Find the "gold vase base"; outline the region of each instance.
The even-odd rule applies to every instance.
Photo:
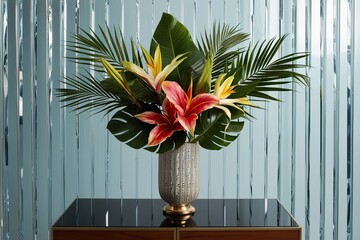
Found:
[[[194,215],[195,209],[194,207],[189,204],[187,205],[183,204],[179,205],[177,205],[168,204],[163,207],[163,213],[165,217],[175,224],[184,224]]]

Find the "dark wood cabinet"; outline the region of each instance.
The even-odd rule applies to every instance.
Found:
[[[164,217],[162,213],[162,207],[165,203],[159,199],[76,199],[67,209],[52,227],[52,240],[111,240],[115,239],[124,240],[213,240],[231,240],[235,239],[244,240],[301,240],[301,228],[292,217],[276,199],[198,199],[194,203],[196,211],[193,217],[184,224],[175,223]]]

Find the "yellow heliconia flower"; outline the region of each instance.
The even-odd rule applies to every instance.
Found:
[[[223,80],[226,75],[227,74],[220,74],[215,83],[214,91],[214,95],[218,98],[219,102],[215,107],[220,109],[225,112],[225,113],[230,120],[231,118],[231,113],[229,109],[225,106],[230,106],[242,111],[244,110],[240,108],[240,107],[236,105],[236,103],[238,104],[250,106],[256,106],[247,99],[247,97],[238,98],[232,99],[228,99],[229,96],[235,91],[233,90],[236,85],[232,85],[232,83],[234,79],[234,75],[231,76],[227,78],[223,81]]]
[[[162,59],[161,55],[160,46],[158,45],[156,49],[154,54],[154,58],[152,58],[150,54],[142,47],[141,48],[147,63],[148,70],[153,79],[155,79],[157,75],[161,72],[162,68]]]
[[[171,63],[162,68],[162,59],[161,55],[160,46],[158,45],[156,49],[154,55],[154,59],[143,47],[142,49],[145,59],[147,63],[148,73],[145,70],[133,63],[125,61],[122,62],[122,65],[129,71],[137,75],[147,82],[156,92],[160,93],[162,84],[165,80],[168,75],[186,58],[184,54],[177,55],[171,62]]]

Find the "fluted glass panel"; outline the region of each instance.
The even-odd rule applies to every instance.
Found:
[[[360,171],[360,161],[358,160],[360,155],[360,149],[356,146],[359,146],[360,142],[360,124],[355,124],[360,121],[360,101],[359,94],[357,94],[360,90],[360,81],[356,79],[360,76],[360,68],[358,67],[360,63],[360,40],[359,42],[360,34],[360,18],[359,14],[355,14],[360,11],[360,3],[353,0],[351,10],[352,8],[352,42],[352,66],[351,70],[352,76],[351,78],[353,86],[352,91],[352,112],[353,110],[352,119],[352,129],[351,133],[353,138],[352,147],[352,157],[353,161],[352,172],[351,187],[353,195],[352,196],[352,204],[350,205],[352,214],[352,224],[350,227],[351,236],[353,240],[360,238],[360,228],[356,227],[360,225],[360,205],[356,203],[360,202],[360,191],[356,190],[360,184],[360,174],[357,173]]]
[[[171,13],[188,28],[193,38],[197,38],[216,21],[239,26],[243,31],[251,33],[251,43],[285,34],[289,34],[279,54],[286,54],[295,51],[310,51],[308,62],[312,67],[302,71],[311,77],[311,88],[293,84],[294,92],[281,92],[276,94],[283,102],[259,103],[268,110],[252,109],[251,113],[256,118],[246,122],[243,130],[237,140],[228,147],[219,151],[201,150],[200,198],[278,198],[293,215],[302,227],[304,240],[360,240],[360,210],[359,206],[360,196],[358,189],[360,185],[360,130],[359,126],[360,116],[360,69],[360,3],[353,0],[268,0],[264,1],[250,0],[13,0],[0,0],[0,56],[1,60],[0,81],[0,239],[49,239],[51,226],[69,204],[77,197],[107,198],[159,198],[158,187],[158,155],[142,150],[135,150],[117,141],[106,129],[107,122],[111,116],[93,115],[89,113],[80,114],[63,107],[55,95],[57,88],[66,86],[66,81],[61,83],[62,76],[82,74],[88,71],[96,77],[90,66],[82,68],[66,57],[81,57],[66,49],[66,41],[72,40],[72,35],[83,30],[100,34],[99,26],[108,26],[121,29],[128,45],[131,39],[148,50],[152,34],[163,12]]]
[[[1,173],[0,182],[0,238],[5,239],[7,235],[8,231],[7,206],[7,200],[6,196],[7,188],[7,179],[6,175],[7,159],[7,138],[6,107],[7,105],[5,101],[7,98],[7,91],[8,87],[7,76],[7,33],[8,18],[7,15],[7,1],[0,1],[0,10],[1,14],[0,21],[0,31],[1,35],[0,40],[0,57],[1,61],[0,74],[0,162],[0,175]]]

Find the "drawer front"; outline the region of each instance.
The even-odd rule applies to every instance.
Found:
[[[75,229],[67,228],[69,229],[62,228],[57,229],[52,229],[52,240],[174,240],[176,237],[176,230],[171,228],[169,229],[107,229],[85,229],[83,228],[79,229]]]
[[[226,229],[198,229],[184,230],[180,229],[178,233],[178,239],[181,240],[235,240],[301,240],[301,228],[289,229],[258,229],[254,228],[248,229]]]

